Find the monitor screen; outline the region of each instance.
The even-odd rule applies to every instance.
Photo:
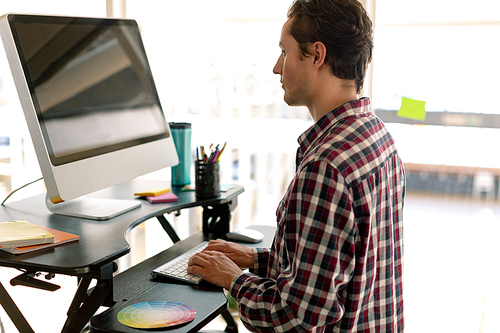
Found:
[[[11,21],[14,38],[50,158],[53,165],[59,165],[81,159],[90,157],[169,136],[167,124],[163,119],[163,115],[147,64],[140,36],[134,21],[121,20],[117,21],[101,20],[97,19],[40,17],[34,23],[31,16],[16,16]]]
[[[89,218],[100,219],[110,218],[127,210],[128,204],[95,203],[87,204],[94,200],[80,200],[86,195],[177,163],[178,158],[168,124],[162,110],[137,23],[133,20],[119,19],[7,14],[0,18],[0,34],[47,189],[47,206],[54,213],[84,217],[88,217],[85,212],[116,206],[119,213],[98,213],[103,216]],[[130,206],[139,206],[136,199]],[[75,206],[81,213],[74,213]]]

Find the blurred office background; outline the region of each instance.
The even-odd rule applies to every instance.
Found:
[[[386,123],[395,138],[407,171],[408,191],[404,214],[405,226],[405,292],[406,332],[499,332],[500,294],[496,266],[500,252],[496,239],[500,229],[500,155],[497,143],[500,138],[500,104],[495,100],[499,93],[500,7],[498,0],[362,0],[375,23],[375,56],[366,80],[364,95],[371,97],[376,112]],[[289,108],[284,102],[278,76],[271,71],[279,55],[278,40],[291,0],[213,0],[172,1],[168,0],[46,0],[0,0],[0,15],[9,12],[135,18],[139,24],[167,121],[191,122],[193,126],[193,146],[228,142],[221,163],[223,183],[239,183],[246,188],[233,215],[233,228],[237,229],[257,224],[274,224],[275,209],[293,174],[297,137],[312,124],[306,108]],[[0,47],[0,198],[41,175],[3,50]],[[40,303],[33,303],[33,290],[23,295],[25,287],[8,288],[36,332],[44,332],[48,317],[61,327],[77,283],[72,278],[57,277],[66,288],[54,293],[40,292]],[[158,223],[152,219],[128,235],[133,252],[118,263],[121,270],[172,245],[167,236],[163,237]],[[201,228],[200,211],[195,209],[178,216],[167,216],[182,238]],[[426,118],[421,120],[398,117],[402,97],[425,101]],[[16,200],[44,192],[43,183],[39,182],[16,193],[10,200]],[[17,332],[0,308],[0,332]],[[11,269],[0,268],[0,278],[4,286],[18,273]],[[145,176],[154,179],[170,179],[169,169]],[[62,307],[57,312],[39,304],[50,304],[50,308]]]

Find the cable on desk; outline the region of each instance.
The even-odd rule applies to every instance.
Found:
[[[41,177],[37,179],[26,184],[25,184],[18,188],[13,191],[9,194],[7,196],[2,202],[1,205],[4,206],[4,203],[15,193],[21,189],[34,183],[43,179],[43,177]]]

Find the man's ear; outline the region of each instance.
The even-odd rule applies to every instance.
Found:
[[[317,68],[321,67],[324,64],[326,56],[326,51],[327,53],[326,46],[321,42],[318,41],[313,44],[312,52],[313,50],[314,63],[314,67]]]

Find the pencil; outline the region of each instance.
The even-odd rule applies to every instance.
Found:
[[[204,147],[202,146],[200,146],[201,150],[201,157],[203,164],[205,161],[205,156]]]
[[[221,156],[226,146],[227,142],[225,142],[222,148],[217,157],[216,162],[219,162]]]

